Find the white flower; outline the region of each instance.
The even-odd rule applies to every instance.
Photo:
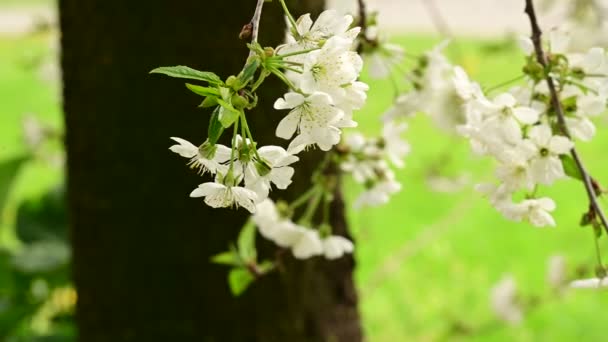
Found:
[[[401,139],[401,133],[407,129],[407,124],[403,123],[399,124],[390,122],[383,125],[383,139],[385,151],[390,161],[397,167],[402,168],[404,165],[403,159],[410,151],[410,145]]]
[[[550,257],[548,263],[547,280],[549,284],[555,289],[559,289],[563,287],[566,282],[566,261],[564,257],[559,255],[555,255]]]
[[[253,155],[252,160],[246,165],[244,180],[247,188],[255,191],[259,199],[267,198],[272,182],[279,189],[285,190],[291,183],[291,179],[294,173],[294,169],[289,165],[299,160],[299,158],[290,154],[280,146],[264,146],[258,149],[258,154]],[[263,160],[257,160],[258,156]]]
[[[523,313],[517,301],[517,286],[515,280],[510,276],[509,276],[502,279],[491,291],[491,304],[495,314],[501,319],[508,323],[513,324],[520,323],[523,318]]]
[[[598,289],[604,287],[608,287],[608,276],[607,278],[603,278],[601,279],[597,278],[583,279],[573,281],[570,283],[570,287],[573,288],[577,288]]]
[[[234,186],[226,186],[226,185],[213,182],[208,182],[199,185],[196,189],[191,192],[190,197],[205,197],[204,202],[208,205],[214,208],[222,208],[234,206],[239,207],[240,205],[253,214],[255,211],[255,203],[257,200],[257,194],[253,191],[242,187]]]
[[[564,54],[568,52],[568,46],[569,48],[571,38],[570,33],[562,29],[556,28],[552,28],[549,33],[549,46],[551,54]]]
[[[335,106],[341,109],[345,113],[341,120],[336,123],[335,126],[341,128],[351,128],[357,126],[357,122],[353,121],[353,111],[361,109],[365,104],[367,97],[367,91],[369,90],[369,86],[365,83],[357,81],[342,87],[342,91],[334,93],[333,100]]]
[[[273,201],[269,199],[265,199],[256,205],[256,211],[252,218],[259,229],[261,235],[265,238],[275,243],[279,246],[285,248],[289,248],[293,245],[300,239],[301,235],[305,228],[298,226],[288,219],[281,217]]]
[[[368,26],[366,30],[366,37],[368,42],[374,42],[374,45],[370,52],[366,51],[366,55],[370,59],[369,66],[369,71],[370,77],[378,79],[383,79],[389,76],[394,66],[402,62],[404,55],[404,48],[395,44],[386,43],[383,38],[379,34],[378,26]]]
[[[384,151],[378,145],[377,141],[373,140],[367,140],[362,134],[356,133],[346,137],[344,143],[348,148],[350,152],[345,160],[340,165],[341,169],[346,172],[350,172],[357,183],[365,183],[369,181],[375,181],[379,174],[383,174],[390,171],[387,163],[384,159]]]
[[[198,170],[202,174],[208,171],[213,174],[219,171],[224,173],[227,167],[221,163],[227,162],[230,159],[231,149],[225,146],[218,144],[212,145],[206,142],[199,147],[196,146],[186,140],[175,137],[170,138],[178,143],[178,144],[171,146],[169,149],[183,157],[190,159],[189,166]]]
[[[496,167],[496,177],[503,182],[508,190],[514,192],[521,188],[532,189],[534,184],[530,173],[530,167],[527,155],[522,152],[520,148],[516,148],[512,149],[506,149],[496,156],[502,163]]]
[[[408,93],[400,95],[394,102],[393,104],[386,112],[383,116],[383,120],[386,122],[392,121],[398,118],[404,117],[408,117],[413,115],[417,112],[421,110],[422,106],[423,98],[416,92],[408,92]]]
[[[403,60],[404,50],[401,46],[395,44],[385,43],[381,43],[370,53],[368,55],[370,60],[369,65],[369,74],[371,78],[378,79],[384,79],[389,77],[395,65],[398,65]]]
[[[383,178],[376,181],[376,183],[369,189],[360,195],[355,202],[354,207],[359,208],[365,206],[376,206],[388,203],[391,195],[401,190],[401,184],[394,179],[394,174],[388,169]]]
[[[311,257],[323,254],[324,251],[322,242],[317,231],[304,228],[302,228],[301,233],[299,237],[292,247],[292,252],[294,256],[298,259],[307,259]]]
[[[590,141],[594,137],[596,132],[596,128],[594,124],[588,119],[584,117],[578,117],[566,117],[565,119],[569,130],[572,136],[579,139],[583,141]]]
[[[475,185],[475,190],[479,192],[484,196],[488,198],[491,204],[496,208],[501,208],[510,204],[510,199],[512,194],[504,184],[502,184],[499,186],[489,183],[483,183]]]
[[[332,104],[332,100],[327,94],[320,92],[315,92],[307,97],[297,93],[291,92],[276,101],[274,105],[275,109],[292,109],[288,115],[282,119],[277,127],[276,132],[276,136],[286,139],[290,139],[297,130],[301,134],[293,141],[289,151],[296,150],[300,147],[303,149],[306,145],[317,144],[323,151],[328,151],[331,147],[339,142],[341,133],[340,129],[335,126],[343,117],[343,112]]]
[[[336,10],[327,10],[321,13],[314,24],[309,13],[298,18],[296,22],[298,37],[294,35],[292,31],[288,29],[287,44],[278,48],[281,54],[287,51],[307,50],[313,48],[318,47],[320,43],[334,36],[338,36],[347,39],[354,40],[360,31],[359,27],[348,30],[353,21],[353,17],[349,15],[340,15]]]
[[[555,221],[549,212],[554,211],[556,207],[555,202],[549,198],[546,197],[538,199],[533,199],[525,200],[518,204],[512,204],[503,206],[499,208],[505,217],[514,221],[520,221],[524,220],[529,222],[533,225],[537,227],[555,226],[556,225]]]
[[[517,144],[522,138],[522,133],[521,124],[530,125],[536,123],[539,118],[539,112],[531,108],[517,105],[516,99],[510,93],[503,93],[495,98],[492,102],[488,101],[481,101],[480,104],[485,107],[484,114],[486,118],[482,125],[482,132],[489,134],[493,134],[498,133],[506,143]]]
[[[316,91],[322,91],[328,93],[333,97],[338,96],[343,92],[342,86],[355,82],[361,71],[363,64],[360,56],[355,51],[349,51],[351,45],[351,41],[335,36],[325,42],[321,50],[313,51],[306,55],[303,72],[300,76],[299,86],[305,93],[310,94]]]
[[[483,97],[479,84],[475,82],[471,82],[467,74],[462,67],[456,65],[453,70],[452,82],[458,94],[464,101],[468,101],[472,100],[476,98]]]
[[[539,125],[531,128],[529,134],[529,140],[525,140],[521,146],[531,158],[530,164],[532,179],[541,184],[550,185],[556,180],[565,177],[563,166],[559,156],[563,154],[567,154],[573,147],[573,143],[566,137],[557,135],[553,135],[550,127],[545,125]]]
[[[325,258],[332,260],[332,259],[336,259],[341,258],[344,254],[348,253],[352,253],[354,249],[353,243],[349,240],[343,237],[339,236],[331,236],[323,239],[323,246],[324,254]]]

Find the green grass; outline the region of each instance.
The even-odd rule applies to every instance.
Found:
[[[591,233],[578,227],[577,223],[586,206],[584,191],[580,183],[565,180],[546,192],[556,199],[558,209],[555,215],[559,227],[553,229],[536,229],[528,225],[508,222],[468,186],[458,192],[446,194],[432,192],[425,180],[431,165],[438,162],[441,155],[448,153],[451,157],[441,170],[451,176],[469,172],[474,180],[491,179],[491,164],[486,160],[472,157],[465,142],[438,131],[424,114],[411,119],[407,138],[413,148],[406,167],[398,173],[404,187],[391,203],[384,207],[350,212],[349,218],[358,243],[356,280],[361,293],[361,311],[369,341],[448,340],[521,341],[570,341],[576,339],[587,341],[602,340],[608,296],[594,291],[571,292],[560,298],[553,297],[545,281],[547,258],[555,253],[566,256],[572,271],[578,264],[593,265],[594,256]],[[40,81],[32,65],[47,47],[42,35],[23,39],[0,39],[0,119],[0,161],[25,153],[18,124],[24,113],[33,113],[55,127],[61,127],[60,107],[56,90]],[[458,54],[451,48],[451,54],[471,72],[472,76],[486,86],[495,85],[518,75],[523,60],[515,48],[505,49],[502,43],[458,40]],[[496,324],[489,306],[489,289],[506,273],[514,274],[524,294],[541,296],[549,301],[532,311],[521,325],[514,327]],[[372,134],[380,128],[379,115],[390,105],[393,91],[389,82],[371,82],[370,100],[366,108],[357,115],[364,132]],[[50,171],[42,165],[30,164],[12,192],[15,199],[41,194],[62,176],[60,170]],[[600,135],[590,144],[581,144],[580,149],[590,169],[603,184],[608,184],[608,160],[602,157],[608,146],[606,121],[602,118],[598,123]],[[399,39],[411,54],[418,54],[439,41],[418,36]],[[469,335],[446,335],[457,322],[476,331]],[[352,199],[358,192],[349,186],[348,197]]]

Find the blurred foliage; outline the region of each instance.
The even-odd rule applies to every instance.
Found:
[[[0,341],[14,342],[49,341],[73,341],[76,335],[73,314],[77,296],[71,285],[70,266],[70,248],[68,244],[65,193],[62,183],[63,179],[61,130],[56,123],[60,120],[57,84],[40,73],[49,61],[57,59],[52,55],[53,33],[46,31],[38,31],[26,36],[17,38],[0,38],[0,54],[8,57],[0,60],[0,89],[6,96],[0,104],[2,123],[0,127]]]

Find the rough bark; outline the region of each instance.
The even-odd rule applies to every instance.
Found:
[[[234,239],[246,217],[243,211],[209,209],[198,199],[188,199],[189,192],[203,180],[187,169],[182,158],[168,151],[170,136],[179,136],[199,143],[204,138],[209,113],[196,109],[200,98],[187,92],[180,81],[148,75],[148,71],[158,66],[183,64],[204,70],[212,70],[224,77],[239,71],[248,52],[238,37],[241,27],[249,21],[255,5],[253,0],[217,1],[193,0],[60,0],[64,81],[64,101],[68,163],[68,197],[73,248],[73,275],[78,292],[77,319],[81,341],[357,341],[361,339],[356,294],[352,279],[354,261],[350,256],[334,262],[319,260],[297,262],[288,257],[284,258],[284,269],[260,280],[239,299],[231,298],[226,282],[227,268],[210,264],[209,257],[225,249]],[[281,86],[276,83],[261,92],[261,108],[255,114],[253,128],[264,143],[276,143],[274,128],[281,115],[271,108]],[[277,1],[267,4],[262,21],[262,44],[275,44],[283,38],[284,22]],[[296,195],[308,186],[311,167],[317,156],[310,155],[302,161],[294,184],[288,192],[273,194],[288,197]],[[339,197],[332,206],[333,223],[340,233],[346,234],[343,204]],[[323,1],[293,1],[298,10],[320,11]]]

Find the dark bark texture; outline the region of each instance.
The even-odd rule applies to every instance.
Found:
[[[319,259],[299,263],[287,256],[283,258],[282,270],[260,279],[240,298],[232,298],[226,283],[227,268],[209,264],[209,257],[224,250],[235,238],[246,216],[244,211],[210,209],[199,199],[188,199],[189,192],[205,180],[188,170],[184,159],[168,151],[171,136],[179,136],[199,144],[205,137],[209,112],[196,108],[201,99],[184,88],[183,82],[147,73],[157,66],[188,65],[198,69],[215,71],[222,77],[238,73],[247,55],[245,43],[237,39],[241,27],[249,21],[255,6],[255,0],[214,1],[204,0],[59,0],[62,35],[66,137],[68,160],[68,193],[73,249],[73,275],[79,296],[77,311],[80,342],[155,341],[360,341],[361,337],[356,294],[352,279],[354,260],[349,257],[330,262]],[[283,114],[272,109],[272,104],[281,92],[281,85],[275,82],[261,90],[261,108],[251,115],[254,134],[264,143],[286,143],[274,137],[274,129]],[[274,45],[284,37],[284,22],[278,1],[266,4],[261,26],[261,44]],[[290,199],[308,188],[312,166],[319,156],[312,153],[299,162],[294,185],[286,192],[275,191],[272,195]],[[339,196],[331,208],[337,233],[347,234],[342,201]],[[312,0],[292,2],[296,12],[311,11],[316,14],[322,9],[323,1]],[[264,250],[273,250],[270,245],[261,241]]]

